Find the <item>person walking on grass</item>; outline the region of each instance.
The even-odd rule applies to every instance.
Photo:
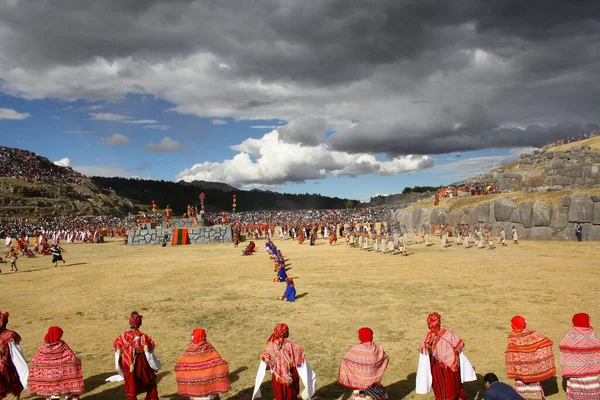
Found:
[[[59,261],[63,262],[64,265],[65,261],[62,256],[62,252],[64,249],[57,244],[53,244],[51,248],[51,253],[53,257],[52,262],[54,265],[54,267],[57,267]]]

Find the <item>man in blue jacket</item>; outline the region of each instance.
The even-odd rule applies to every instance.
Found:
[[[497,377],[494,373],[489,373],[484,376],[484,382],[486,389],[484,400],[525,400],[512,387],[499,381]]]

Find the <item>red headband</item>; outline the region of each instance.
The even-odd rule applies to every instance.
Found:
[[[192,342],[196,343],[197,344],[201,342],[206,340],[206,333],[205,329],[201,328],[196,328],[198,329],[193,330],[192,335]]]
[[[63,331],[60,327],[56,326],[51,326],[48,331],[44,338],[44,342],[52,344],[57,342],[62,338],[63,332]]]
[[[143,315],[141,315],[134,311],[131,315],[129,321],[130,327],[134,328],[135,329],[139,329],[139,328],[142,324]]]
[[[273,332],[271,336],[269,337],[268,342],[274,342],[278,340],[284,339],[289,333],[289,329],[287,325],[282,323],[276,325]]]
[[[362,344],[363,343],[372,342],[373,338],[373,332],[369,327],[364,327],[358,330],[358,337]]]
[[[513,330],[516,331],[520,331],[526,328],[527,321],[522,317],[520,316],[516,316],[511,319],[511,325]]]
[[[590,322],[590,317],[588,314],[584,313],[578,313],[573,316],[572,321],[574,326],[576,327],[585,328],[589,328],[591,327]]]

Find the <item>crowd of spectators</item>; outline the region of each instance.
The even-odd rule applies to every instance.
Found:
[[[121,230],[127,226],[125,222],[122,218],[106,215],[104,216],[74,216],[48,217],[42,216],[37,219],[23,218],[0,219],[0,238],[11,237],[17,237],[26,235],[31,236],[37,231],[40,232],[62,232],[98,230],[109,230],[114,231]]]
[[[388,221],[395,210],[382,207],[373,207],[371,208],[349,209],[327,210],[305,210],[283,211],[264,211],[246,212],[236,213],[234,217],[231,213],[206,213],[205,218],[212,224],[239,224],[243,225],[252,224],[261,224],[268,225],[272,224],[281,225],[288,225],[310,223],[335,223],[339,224],[368,222],[373,221]]]
[[[83,175],[75,171],[70,167],[64,167],[56,165],[46,158],[39,156],[32,152],[24,150],[2,146],[0,146],[0,177],[12,177],[35,182],[64,182],[81,184],[87,178]]]
[[[450,186],[439,189],[437,193],[440,198],[449,198],[466,196],[470,196],[487,195],[500,193],[499,186],[497,182],[493,183],[481,183],[465,184]]]
[[[561,145],[575,142],[589,138],[597,136],[597,134],[596,129],[589,134],[584,132],[583,135],[579,134],[578,136],[574,136],[561,139],[554,142],[554,147],[560,146]]]

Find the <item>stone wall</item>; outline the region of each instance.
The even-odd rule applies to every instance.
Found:
[[[516,227],[521,238],[536,240],[576,240],[575,229],[577,221],[583,225],[583,240],[600,240],[600,195],[589,196],[585,194],[577,193],[571,196],[563,196],[560,205],[555,207],[542,201],[536,201],[532,204],[528,203],[521,203],[517,206],[514,201],[509,198],[500,198],[480,203],[473,207],[468,207],[451,212],[450,207],[418,208],[397,210],[394,215],[394,219],[410,230],[433,224],[441,224],[455,226],[460,224],[483,225],[490,227],[495,231],[500,227],[504,227],[506,232],[510,232],[512,225]]]
[[[206,227],[188,228],[188,232],[191,244],[233,242],[232,230],[230,226],[215,226],[213,227]],[[160,227],[155,229],[146,229],[130,230],[128,237],[128,245],[157,245],[162,244],[162,240],[165,234],[169,234],[169,244],[171,243],[173,235],[173,228],[168,229]]]
[[[587,147],[582,147],[558,152],[547,151],[543,153],[538,151],[520,156],[518,169],[504,171],[501,167],[495,172],[480,175],[464,182],[468,183],[483,182],[498,182],[500,191],[505,192],[512,191],[529,192],[539,192],[582,189],[600,188],[600,152]]]

